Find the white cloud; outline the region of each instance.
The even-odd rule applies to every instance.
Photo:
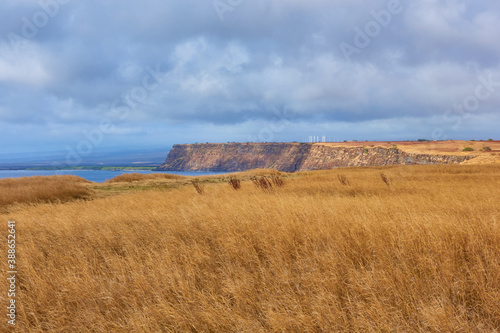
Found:
[[[42,87],[51,80],[51,76],[44,64],[44,60],[41,54],[44,51],[32,45],[28,45],[23,48],[23,52],[17,52],[9,47],[8,45],[0,45],[0,82],[6,84],[24,84]]]

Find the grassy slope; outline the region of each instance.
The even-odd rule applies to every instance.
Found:
[[[0,179],[0,209],[4,209],[7,206],[17,203],[35,203],[42,202],[65,201],[88,197],[92,194],[89,189],[85,184],[91,183],[81,177],[69,176],[57,176],[47,177],[43,176],[2,179]]]
[[[205,195],[198,195],[186,180],[164,180],[177,183],[177,188],[166,191],[154,190],[129,192],[85,201],[18,207],[0,219],[16,219],[19,237],[20,328],[26,331],[113,331],[134,332],[163,331],[310,331],[492,331],[500,326],[500,234],[498,199],[500,195],[500,167],[492,166],[416,166],[346,169],[300,173],[288,178],[284,187],[265,192],[257,188],[249,181],[243,181],[241,190],[235,191],[216,177],[206,178]],[[350,185],[341,185],[338,175],[344,175]],[[381,178],[381,171],[387,176],[390,187]],[[156,178],[151,186],[161,186]],[[118,183],[101,186],[124,186]],[[5,303],[3,288],[0,298]]]

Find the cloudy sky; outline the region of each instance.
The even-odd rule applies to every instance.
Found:
[[[244,141],[303,141],[313,135],[324,136],[329,140],[473,139],[499,138],[500,108],[500,2],[496,0],[400,0],[180,0],[1,0],[0,5],[0,158],[15,154],[41,154],[58,152],[85,160],[94,154],[132,150],[167,150],[175,143]]]

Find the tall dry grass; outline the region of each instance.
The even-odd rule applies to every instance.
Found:
[[[149,174],[131,173],[127,173],[120,175],[106,181],[106,183],[129,182],[133,182],[151,180],[163,180],[167,179],[172,180],[176,180],[186,178],[185,176],[179,175],[168,174],[160,173]]]
[[[201,183],[199,179],[194,179],[190,181],[192,182],[191,183],[195,189],[197,193],[201,195],[204,194],[205,190],[205,185]]]
[[[87,197],[90,193],[89,189],[83,184],[91,183],[80,177],[65,175],[67,176],[59,176],[45,177],[43,176],[0,179],[0,208],[16,203],[24,203],[28,202],[35,203],[41,202],[62,201],[62,202],[75,199]]]
[[[233,175],[234,176],[230,176],[228,183],[234,190],[239,190],[241,187],[241,180],[237,178],[237,177]]]
[[[237,192],[225,183],[205,185],[205,195],[198,195],[190,185],[170,191],[144,191],[80,202],[38,205],[1,217],[17,220],[19,261],[19,330],[34,332],[325,332],[496,332],[500,326],[500,207],[500,168],[492,166],[408,166],[404,167],[343,169],[342,174],[349,178],[350,186],[343,186],[338,178],[339,170],[301,173],[287,179],[286,186],[265,192],[245,180]],[[381,181],[380,171],[391,180],[391,188]],[[2,288],[0,295],[1,304],[6,304],[5,293]]]

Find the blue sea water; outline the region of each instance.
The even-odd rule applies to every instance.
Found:
[[[158,172],[140,170],[136,171],[118,171],[96,170],[0,170],[0,179],[7,178],[16,178],[32,176],[41,176],[64,175],[75,175],[90,181],[100,183],[117,176],[128,173],[136,173],[147,174],[156,173]],[[198,176],[224,174],[220,172],[173,172],[169,171],[164,173],[189,176]]]

